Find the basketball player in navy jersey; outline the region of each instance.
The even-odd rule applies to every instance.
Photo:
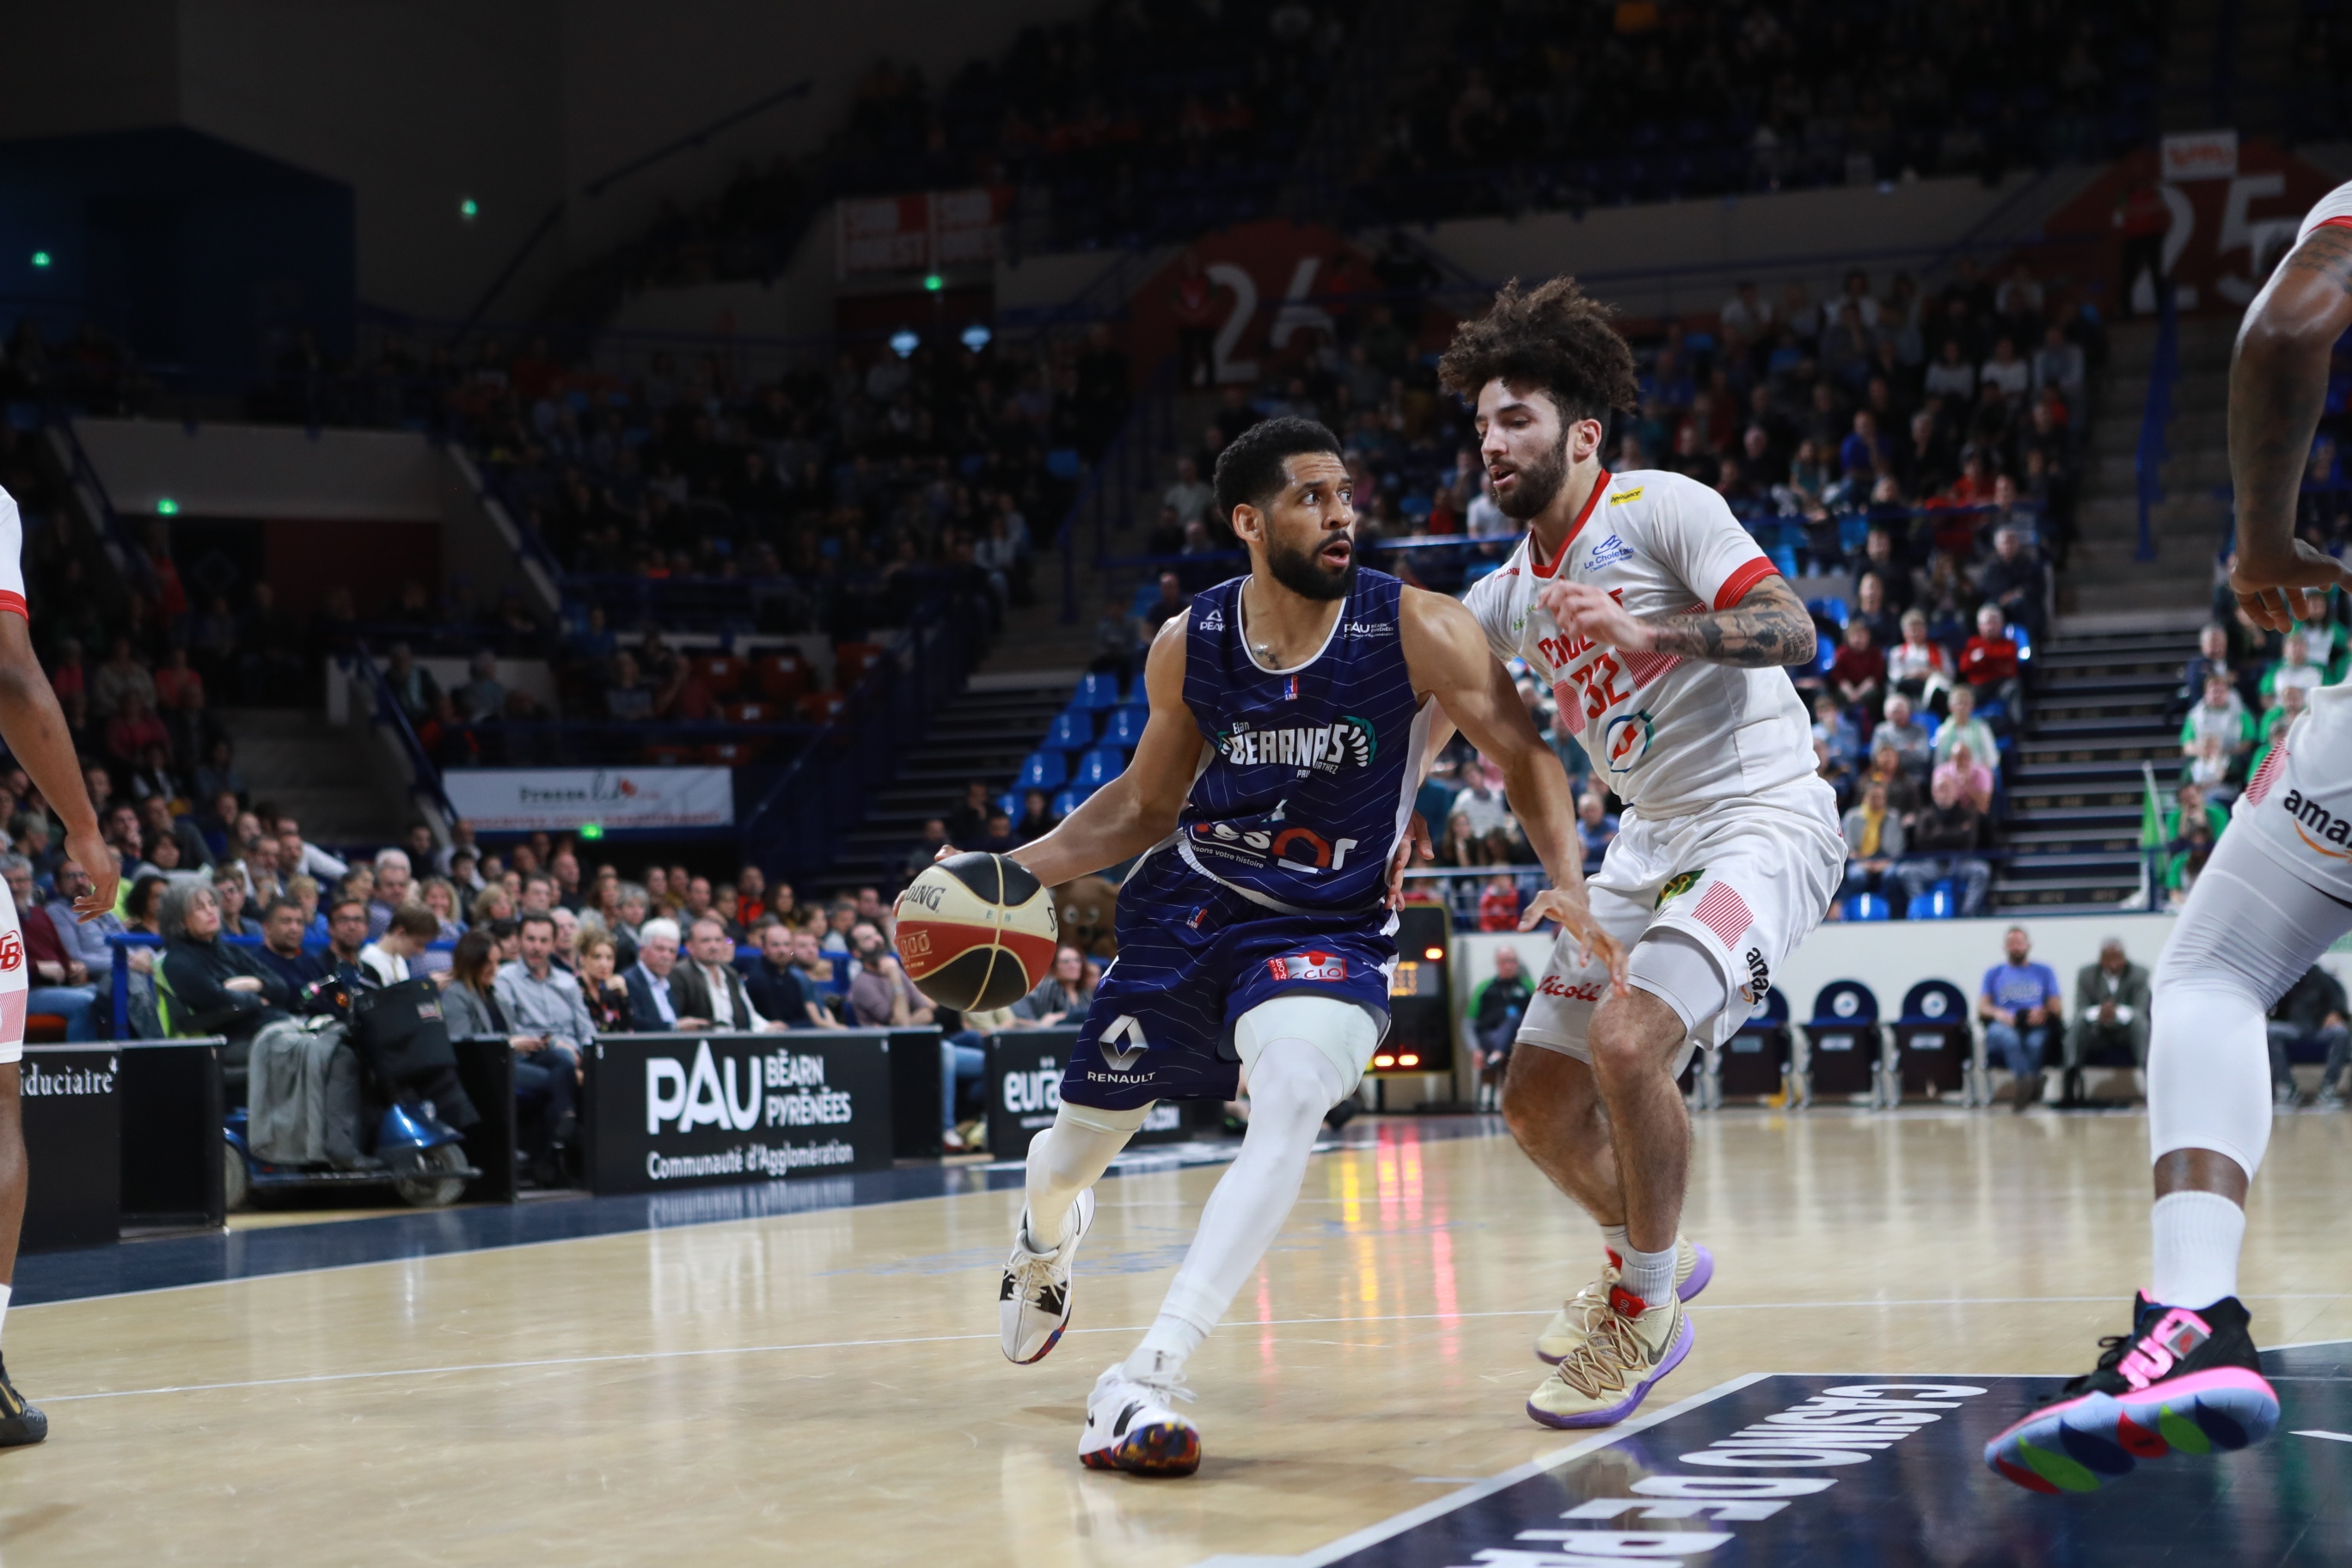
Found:
[[[1566,776],[1538,734],[1475,618],[1460,603],[1358,566],[1349,475],[1337,439],[1318,423],[1286,417],[1256,425],[1220,455],[1214,500],[1250,551],[1251,573],[1203,592],[1160,630],[1147,658],[1150,719],[1129,768],[1045,836],[1012,854],[1050,887],[1139,856],[1118,900],[1118,956],[1105,975],[1066,1065],[1056,1122],[1030,1145],[1024,1210],[1000,1289],[1002,1349],[1016,1363],[1038,1361],[1071,1319],[1071,1262],[1094,1213],[1091,1188],[1160,1099],[1230,1099],[1246,1068],[1253,1112],[1240,1155],[1219,1182],[1156,1321],[1131,1356],[1102,1372],[1091,1394],[1079,1454],[1086,1466],[1146,1475],[1188,1475],[1200,1463],[1200,1433],[1181,1412],[1185,1365],[1255,1268],[1293,1205],[1324,1113],[1355,1089],[1388,1025],[1389,978],[1398,959],[1388,884],[1438,710],[1503,771],[1511,805],[1555,885],[1530,902],[1523,930],[1549,917],[1591,942],[1622,985],[1624,954],[1589,915]]]
[[[0,489],[0,738],[65,826],[67,856],[88,874],[91,886],[73,905],[79,919],[88,921],[113,908],[120,864],[103,841],[60,707],[32,648],[21,568],[22,524],[16,501]],[[28,1177],[20,1116],[20,1076],[30,974],[16,912],[4,885],[0,885],[0,1322],[10,1295]],[[47,1416],[22,1398],[0,1364],[0,1447],[38,1443],[47,1435]]]

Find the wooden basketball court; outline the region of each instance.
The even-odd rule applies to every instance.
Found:
[[[1152,1482],[1081,1470],[1073,1457],[1087,1385],[1147,1325],[1220,1165],[1155,1169],[1110,1179],[1080,1262],[1074,1329],[1045,1363],[1013,1368],[995,1348],[994,1282],[1019,1197],[1012,1186],[708,1224],[681,1210],[661,1226],[528,1245],[469,1245],[464,1212],[418,1217],[401,1258],[348,1262],[363,1222],[278,1227],[235,1245],[308,1245],[341,1266],[24,1306],[7,1315],[7,1364],[53,1423],[47,1445],[0,1455],[0,1563],[955,1563],[959,1568],[1179,1567],[1217,1558],[1473,1563],[1458,1540],[1423,1551],[1398,1517],[1456,1521],[1601,1464],[1604,1492],[1657,1462],[1636,1436],[1545,1468],[1575,1444],[1520,1412],[1541,1371],[1528,1340],[1558,1299],[1593,1272],[1598,1238],[1487,1121],[1366,1119],[1310,1166],[1302,1201],[1265,1266],[1192,1368],[1208,1458],[1192,1480]],[[2145,1123],[2139,1116],[1820,1110],[1797,1116],[1738,1110],[1700,1118],[1688,1229],[1717,1252],[1717,1281],[1694,1307],[1698,1345],[1645,1415],[1759,1373],[1733,1403],[1841,1374],[1945,1382],[2079,1373],[2123,1317],[2147,1264]],[[2169,1460],[2088,1505],[2008,1489],[1953,1443],[1886,1459],[1867,1541],[1817,1521],[1805,1555],[1737,1561],[2121,1562],[2074,1538],[2084,1506],[2148,1507],[2179,1489],[2290,1474],[2342,1552],[2352,1444],[2282,1432],[2261,1448],[2221,1461]],[[2283,1117],[2252,1210],[2243,1284],[2264,1345],[2352,1340],[2352,1264],[2341,1214],[2352,1183],[2352,1116]],[[2195,1561],[2322,1561],[2319,1525],[2252,1557],[2217,1539]],[[2289,1427],[2305,1394],[2352,1405],[2352,1374],[2330,1362],[2287,1386]],[[1973,1510],[1999,1510],[2003,1533],[1982,1547],[1927,1539]],[[19,1279],[26,1298],[74,1291],[56,1258],[28,1258]]]

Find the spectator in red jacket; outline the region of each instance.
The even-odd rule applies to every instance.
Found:
[[[1884,654],[1875,645],[1869,624],[1857,616],[1847,623],[1844,640],[1829,669],[1829,682],[1840,700],[1854,711],[1865,731],[1875,722],[1885,693],[1886,661]]]
[[[1960,677],[1975,689],[1979,710],[1987,700],[1997,699],[2002,702],[2008,725],[2020,728],[2023,719],[2023,686],[2021,673],[2018,645],[2009,635],[2000,607],[1988,604],[1979,608],[1976,635],[1968,640],[1958,661]]]

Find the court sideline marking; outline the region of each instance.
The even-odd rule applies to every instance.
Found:
[[[877,1338],[615,1353],[310,1374],[300,1376],[43,1395],[43,1405],[241,1389],[614,1363],[986,1341],[999,1336],[984,1333]],[[1549,1315],[1552,1308],[1475,1311],[1233,1321],[1233,1329],[1421,1321],[1451,1321]],[[1965,1299],[1893,1301],[1736,1303],[1688,1309],[1693,1312],[1746,1310],[1820,1310],[1824,1308],[1946,1307],[1992,1304],[2071,1303],[2105,1301],[2105,1297]],[[1068,1330],[1068,1335],[1141,1334],[1149,1325],[1122,1325]],[[2258,1300],[2334,1299],[2331,1294],[2297,1297],[2253,1297]],[[1745,1384],[1724,1384],[1719,1393]]]

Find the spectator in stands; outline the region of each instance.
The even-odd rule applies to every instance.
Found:
[[[1202,479],[1195,460],[1189,456],[1178,458],[1176,479],[1163,494],[1163,503],[1174,510],[1180,528],[1197,521],[1206,523],[1212,517],[1213,493],[1210,485]]]
[[[1951,690],[1948,716],[1937,731],[1934,743],[1934,757],[1939,764],[1950,759],[1954,752],[1964,745],[1979,762],[1999,757],[1997,741],[1990,726],[1976,716],[1976,694],[1974,689],[1963,686]]]
[[[1086,954],[1076,946],[1066,943],[1057,948],[1052,970],[1032,991],[1013,1004],[1012,1012],[1022,1026],[1045,1027],[1081,1023],[1093,1000],[1093,988],[1087,981]]]
[[[326,911],[327,963],[333,976],[347,985],[362,985],[372,983],[359,965],[359,955],[368,941],[366,907],[363,899],[339,895]]]
[[[1840,899],[1869,892],[1885,897],[1894,889],[1894,869],[1905,852],[1905,826],[1900,816],[1890,808],[1886,786],[1882,781],[1871,780],[1862,786],[1860,801],[1843,815],[1842,828],[1847,850],[1847,865]]]
[[[386,928],[359,951],[357,966],[378,985],[396,984],[411,978],[410,964],[438,934],[438,921],[419,904],[404,904],[394,910]]]
[[[181,867],[191,868],[211,865],[213,858],[200,827],[191,816],[173,816],[168,797],[152,794],[142,800],[138,808],[143,841],[151,845],[168,837],[178,844]]]
[[[1985,604],[1977,610],[1976,635],[1969,639],[1958,661],[1960,677],[1978,693],[1979,703],[1998,699],[2003,705],[2005,721],[2013,729],[2022,730],[2024,719],[2023,692],[2017,643],[2008,636],[2002,610],[1994,604]]]
[[[1990,815],[1992,806],[1995,780],[1991,767],[1977,759],[1965,742],[1957,743],[1936,768],[1931,777],[1931,784],[1949,779],[1961,796],[1974,810]]]
[[[1577,833],[1583,854],[1587,875],[1596,874],[1603,856],[1619,831],[1619,817],[1607,812],[1605,798],[1599,792],[1587,792],[1578,803]]]
[[[2120,937],[2109,936],[2102,942],[2097,961],[2079,969],[2075,988],[2074,1020],[2066,1037],[2065,1064],[2070,1078],[2099,1051],[2127,1048],[2136,1069],[2146,1067],[2149,1030],[2149,973],[2144,967],[2129,961]]]
[[[387,847],[378,852],[374,861],[374,881],[368,901],[371,936],[380,936],[389,927],[394,912],[408,900],[412,887],[412,868],[406,853],[399,848]]]
[[[748,934],[768,912],[767,888],[764,874],[757,865],[746,863],[740,868],[726,913],[736,931]],[[559,862],[564,858],[560,852]]]
[[[2210,766],[2218,756],[2222,764],[2221,779],[2197,779],[2213,794],[2211,786],[2230,777],[2239,761],[2251,750],[2254,738],[2253,720],[2225,676],[2210,672],[2205,678],[2203,697],[2188,713],[2179,737],[2187,769],[2192,773],[2200,758]]]
[[[627,984],[618,973],[616,942],[607,931],[594,927],[584,927],[576,939],[573,949],[575,973],[593,1031],[599,1035],[632,1031],[632,1000]]]
[[[441,696],[440,687],[427,669],[415,662],[411,647],[405,643],[394,643],[389,652],[384,676],[397,703],[413,726],[422,724],[433,712]]]
[[[1988,1048],[2000,1057],[2016,1079],[2012,1110],[2021,1111],[2042,1095],[2042,1058],[2051,1038],[2063,1022],[2063,997],[2055,974],[2045,964],[2031,962],[2031,941],[2022,927],[2011,927],[2004,936],[2004,962],[1987,970],[1977,1003]]]
[[[282,815],[273,826],[278,844],[278,867],[282,875],[306,875],[324,881],[342,878],[350,869],[347,863],[316,846],[304,843],[298,820]]]
[[[1872,630],[1867,622],[1856,616],[1847,623],[1843,646],[1839,648],[1828,675],[1832,689],[1851,713],[1874,718],[1885,697],[1886,668],[1885,658],[1874,644]]]
[[[135,698],[150,713],[155,709],[158,695],[152,675],[134,655],[131,637],[119,634],[112,638],[110,656],[89,678],[89,709],[91,719],[102,722],[112,720],[131,698]]]
[[[856,952],[857,966],[848,990],[848,1010],[857,1027],[876,1028],[930,1024],[934,1015],[929,1004],[918,994],[877,933],[867,936]]]
[[[624,651],[614,658],[613,677],[603,693],[606,718],[616,722],[634,722],[650,720],[654,714],[656,692],[644,680],[637,662],[632,654]]]
[[[2187,662],[2180,691],[2180,700],[2192,705],[2202,697],[2208,677],[2220,673],[2226,682],[2232,679],[2230,654],[2230,633],[2228,627],[2213,623],[2200,632],[2200,652]],[[2258,697],[2258,693],[2241,693],[2247,698]]]
[[[65,1020],[65,1040],[77,1043],[98,1037],[92,1017],[99,995],[87,965],[64,948],[47,910],[37,900],[32,865],[23,855],[0,855],[0,876],[4,876],[19,919],[26,960],[32,966],[26,1003],[27,1014],[60,1016]]]
[[[1939,773],[1931,788],[1931,805],[1916,817],[1907,828],[1906,846],[1911,857],[1897,868],[1897,878],[1907,901],[1929,890],[1936,882],[1948,879],[1958,882],[1958,914],[1972,918],[1980,912],[1990,875],[1989,864],[1975,853],[1982,847],[1985,835],[1985,815],[1964,795],[1955,776]]]
[[[300,905],[289,899],[274,899],[265,907],[262,921],[262,944],[253,952],[263,968],[279,976],[290,996],[299,998],[307,985],[329,973],[327,963],[304,949],[307,922]]]
[[[126,767],[138,767],[149,747],[162,748],[168,756],[170,739],[167,729],[144,700],[135,692],[126,693],[120,706],[106,726],[106,744],[109,754]]]
[[[794,948],[799,936],[779,920],[771,919],[756,932],[762,957],[744,980],[744,989],[761,1016],[795,1028],[841,1026],[824,1007],[814,980],[794,963]]]
[[[770,1021],[754,1006],[745,990],[740,973],[731,965],[736,945],[724,920],[712,912],[697,915],[688,930],[690,965],[672,976],[677,1005],[695,1016],[709,1020],[709,1026],[724,1030],[748,1032],[789,1027],[787,1020]]]
[[[2347,1031],[2347,1015],[2352,1012],[2343,987],[2326,968],[2315,964],[2273,1005],[2266,1025],[2275,1108],[2291,1110],[2301,1098],[2292,1072],[2290,1047],[2308,1040],[2325,1046],[2326,1054],[2321,1080],[2321,1104],[2332,1109],[2343,1103],[2336,1079],[2352,1053],[2352,1031]]]
[[[258,924],[247,914],[248,900],[242,868],[235,861],[227,861],[215,868],[211,878],[221,910],[223,933],[235,937],[257,937],[260,935]]]
[[[506,711],[508,689],[497,678],[498,661],[495,653],[485,648],[472,657],[468,667],[469,679],[451,693],[455,708],[465,722],[477,723],[500,719]]]
[[[1874,753],[1883,749],[1893,750],[1902,769],[1916,781],[1927,778],[1932,765],[1933,744],[1925,728],[1915,721],[1910,700],[1895,693],[1885,699],[1883,720],[1873,732],[1872,744]]]
[[[593,1037],[584,1001],[574,978],[552,963],[556,938],[554,922],[551,915],[535,912],[523,915],[519,921],[520,957],[499,967],[494,990],[503,1012],[516,1029],[542,1037],[548,1050],[566,1055],[568,1068],[576,1075],[587,1044]],[[541,1064],[553,1069],[553,1060]]]
[[[2278,699],[2288,689],[2300,689],[2305,699],[2326,682],[2324,672],[2310,662],[2309,639],[2303,632],[2290,633],[2284,640],[2281,660],[2263,673],[2259,692],[2263,699]]]
[[[965,800],[946,820],[944,824],[949,840],[959,847],[974,847],[986,836],[989,818],[997,812],[987,781],[974,779],[967,784]]]
[[[1052,813],[1049,795],[1042,789],[1032,789],[1024,792],[1023,816],[1013,826],[1013,835],[1024,845],[1042,837],[1058,825],[1059,819]]]
[[[1159,580],[1159,596],[1145,610],[1140,617],[1147,640],[1157,635],[1161,626],[1169,619],[1183,613],[1190,602],[1190,597],[1176,572],[1161,572]]]
[[[1889,688],[1936,712],[1941,710],[1943,695],[1954,684],[1955,675],[1949,654],[1943,647],[1929,640],[1927,616],[1919,609],[1908,609],[1900,616],[1902,641],[1887,652]]]
[[[681,1017],[671,985],[680,948],[678,925],[665,916],[648,919],[638,929],[638,960],[624,975],[631,995],[633,1026],[635,1032],[653,1033],[707,1026],[708,1019]]]
[[[1833,757],[1849,769],[1858,763],[1864,755],[1864,741],[1861,729],[1834,695],[1824,693],[1815,700],[1813,731],[1814,738],[1828,748]]]
[[[2047,571],[2038,552],[2028,548],[2020,531],[2012,526],[1994,530],[1995,553],[1979,573],[1977,585],[1988,603],[1998,606],[2009,624],[2022,626],[2033,638],[2041,636],[2047,592]]]
[[[250,950],[219,942],[218,908],[209,884],[188,881],[172,889],[160,911],[159,921],[166,944],[161,970],[175,1033],[224,1036],[223,1063],[239,1068],[247,1062],[255,1037],[269,1023],[289,1018],[295,998],[276,974],[256,961]],[[357,1163],[347,1156],[336,1163],[352,1169]]]
[[[903,879],[910,880],[923,869],[939,858],[940,851],[952,847],[944,819],[935,817],[925,820],[921,837],[910,847],[901,862],[900,873]]]
[[[1481,1109],[1498,1103],[1500,1084],[1520,1024],[1534,991],[1523,972],[1517,949],[1505,943],[1496,949],[1494,973],[1473,989],[1468,1005],[1473,1047],[1473,1066],[1478,1076]]]
[[[1516,929],[1520,916],[1520,897],[1515,879],[1508,872],[1496,872],[1480,891],[1477,909],[1478,930],[1485,932],[1507,931]]]

